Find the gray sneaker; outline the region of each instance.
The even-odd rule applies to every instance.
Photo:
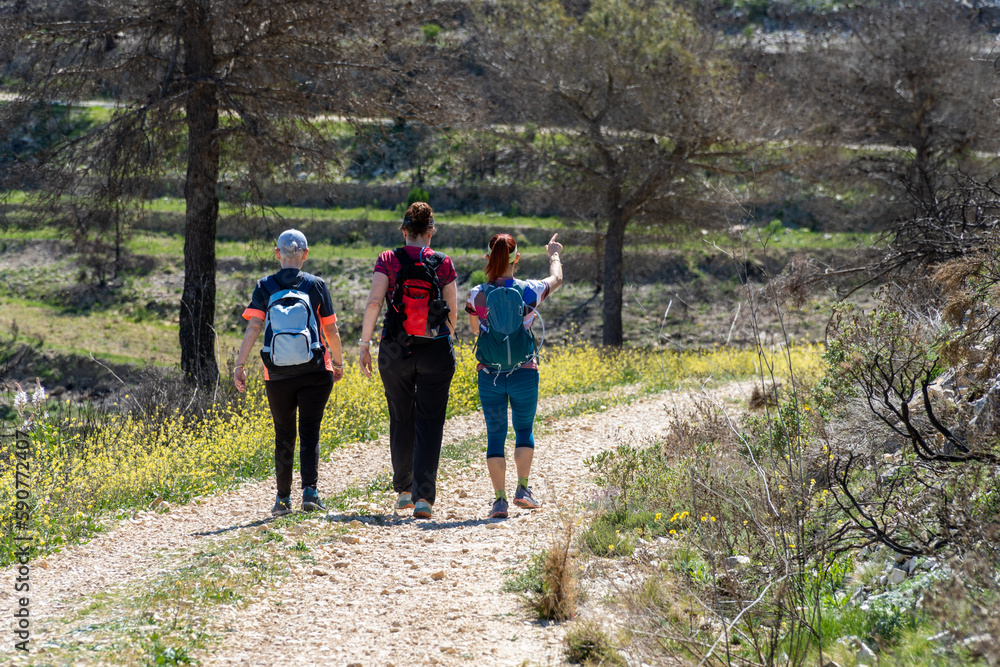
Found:
[[[516,506],[527,509],[537,509],[541,507],[541,502],[534,497],[530,489],[519,485],[516,490],[513,502]]]
[[[315,511],[319,510],[323,511],[327,510],[326,506],[322,504],[317,489],[310,487],[305,487],[303,491],[302,507],[303,511]]]
[[[279,495],[276,499],[275,503],[271,511],[272,516],[276,517],[288,514],[292,512],[292,508],[289,496],[283,497]]]
[[[506,498],[497,498],[494,502],[491,510],[487,517],[490,519],[503,519],[508,518],[508,504]]]

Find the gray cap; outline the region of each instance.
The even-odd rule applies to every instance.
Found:
[[[279,250],[286,251],[295,251],[308,249],[308,244],[305,235],[301,232],[295,229],[290,229],[281,233],[277,241],[276,245]]]

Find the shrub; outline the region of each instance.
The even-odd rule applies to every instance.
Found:
[[[595,667],[599,665],[608,665],[623,666],[627,663],[613,646],[609,637],[600,625],[593,621],[583,621],[573,626],[567,633],[565,639],[567,647],[566,656],[568,662],[585,665],[587,667]]]
[[[541,595],[544,589],[543,578],[542,580],[543,565],[547,557],[547,550],[542,550],[531,555],[524,567],[515,568],[505,571],[509,576],[501,589],[505,592],[532,595]]]
[[[472,272],[469,283],[472,285],[477,285],[485,283],[487,281],[487,277],[485,271],[481,270],[476,270]]]
[[[428,192],[418,186],[414,186],[410,191],[407,197],[406,204],[406,208],[417,202],[429,202],[430,197]]]
[[[433,23],[422,25],[421,29],[424,37],[429,42],[435,42],[442,29],[441,26]],[[420,201],[426,201],[425,200],[418,200]]]

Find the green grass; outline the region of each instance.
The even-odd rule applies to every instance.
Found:
[[[502,587],[503,592],[531,595],[540,595],[544,592],[543,569],[547,553],[544,549],[533,554],[516,567],[505,570],[506,579]]]
[[[305,220],[315,222],[371,221],[382,222],[402,222],[402,213],[394,208],[389,209],[370,206],[362,207],[310,207],[276,206],[263,210],[267,216],[281,218],[290,223]],[[495,225],[501,222],[504,226],[549,228],[555,225],[564,226],[566,221],[559,217],[543,216],[508,215],[492,212],[470,213],[451,211],[440,211],[435,213],[435,220],[440,225]],[[173,197],[162,197],[141,201],[140,206],[148,213],[158,213],[183,215],[186,207],[185,199]],[[25,205],[31,201],[30,193],[22,191],[9,191],[0,203],[15,206]],[[240,209],[222,201],[219,211],[220,217],[224,218],[238,214]],[[252,214],[260,213],[259,209],[248,211]],[[577,223],[587,228],[588,223]]]
[[[816,232],[803,228],[792,228],[776,225],[746,228],[741,235],[720,230],[679,229],[633,223],[629,228],[629,248],[635,251],[671,249],[684,251],[699,250],[712,252],[715,247],[727,252],[738,251],[744,243],[750,248],[758,248],[763,241],[768,247],[797,250],[844,249],[873,246],[880,240],[876,234],[853,232]],[[398,210],[371,207],[329,208],[278,206],[267,210],[267,215],[282,218],[284,224],[369,221],[382,222],[398,222],[402,218]],[[494,212],[472,213],[442,211],[435,214],[439,225],[463,225],[514,228],[564,229],[569,228],[590,229],[590,223],[572,221],[564,218],[520,215],[510,216]],[[180,235],[145,232],[140,230],[128,245],[133,252],[157,255],[182,255],[184,238]],[[244,256],[263,251],[269,254],[270,247],[260,242],[233,242],[221,241],[216,245],[219,257]],[[149,213],[184,215],[185,205],[184,199],[164,197],[143,202],[144,209]],[[0,237],[21,240],[58,238],[57,230],[44,228],[28,231],[11,229],[2,233]],[[319,246],[313,250],[316,257],[362,257],[374,247],[353,245],[349,250],[345,246],[318,256],[315,251],[330,246]],[[14,191],[7,194],[7,203],[16,206],[27,202],[27,193]],[[220,204],[220,218],[232,217],[237,211],[231,205]],[[648,242],[642,240],[650,235],[666,237],[669,230],[669,240]],[[589,252],[591,248],[587,246],[578,248]]]
[[[42,349],[63,354],[75,354],[87,357],[91,355],[106,362],[143,365],[175,366],[180,358],[179,328],[176,323],[151,320],[136,321],[115,311],[94,310],[88,313],[67,312],[64,308],[39,303],[33,300],[4,296],[0,296],[0,330],[7,332],[15,322],[22,336],[42,340]],[[227,350],[238,347],[241,336],[223,333],[220,337],[220,349]]]

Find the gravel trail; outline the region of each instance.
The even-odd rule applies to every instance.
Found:
[[[212,612],[211,628],[221,639],[194,656],[205,665],[361,665],[365,667],[409,664],[482,665],[564,665],[564,625],[537,621],[518,595],[501,591],[511,572],[523,568],[531,554],[547,547],[567,520],[578,521],[596,494],[584,459],[623,442],[649,442],[668,429],[667,409],[689,406],[692,394],[666,391],[588,415],[540,418],[531,484],[545,506],[536,512],[512,508],[508,521],[485,520],[493,494],[479,450],[468,460],[442,458],[435,518],[426,522],[393,513],[387,494],[362,509],[367,516],[334,509],[288,527],[291,534],[348,536],[318,541],[311,553],[315,563],[290,563],[291,575],[260,587],[246,604],[222,605]],[[264,480],[159,513],[141,512],[88,542],[32,564],[32,663],[47,664],[45,645],[50,641],[65,646],[71,618],[82,613],[94,595],[126,589],[161,576],[214,543],[269,525],[274,480]],[[336,449],[320,467],[320,491],[325,496],[389,472],[387,438]],[[452,418],[445,426],[445,446],[467,444],[486,430],[480,414]],[[111,655],[76,652],[73,664],[119,664]],[[731,384],[710,393],[722,400],[742,398],[748,390],[746,384]],[[558,397],[541,402],[540,415],[551,414],[572,403],[574,397]],[[0,598],[0,611],[6,616],[14,604],[12,586],[4,586]],[[13,639],[0,643],[0,663],[13,657]],[[517,477],[508,452],[508,493]],[[14,569],[6,569],[3,581],[14,581]]]

